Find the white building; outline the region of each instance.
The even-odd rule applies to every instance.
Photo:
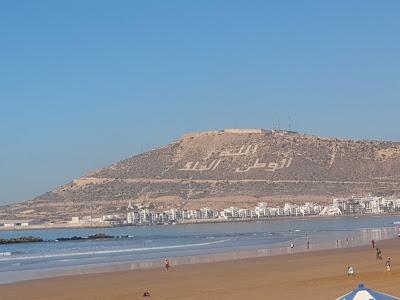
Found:
[[[74,217],[72,217],[70,223],[73,224],[79,224],[80,222],[80,218],[76,216]]]
[[[337,207],[333,205],[329,205],[331,206],[326,206],[320,213],[321,216],[330,216],[341,215],[342,213],[342,211]]]
[[[138,212],[136,211],[131,211],[127,213],[127,223],[130,224],[138,224],[140,219],[140,216]]]

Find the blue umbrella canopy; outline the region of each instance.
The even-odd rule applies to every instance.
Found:
[[[338,300],[390,300],[395,299],[400,300],[400,298],[392,296],[372,290],[367,288],[362,284],[360,284],[356,289],[349,293],[337,299]]]

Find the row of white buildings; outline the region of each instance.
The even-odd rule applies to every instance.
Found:
[[[363,197],[357,196],[353,196],[348,198],[337,198],[333,199],[332,205],[325,207],[320,214],[325,215],[330,215],[353,214],[373,214],[392,213],[400,211],[400,199],[394,198],[377,197],[369,196]]]
[[[133,205],[129,204],[126,215],[124,214],[106,215],[98,218],[87,216],[82,218],[74,217],[70,223],[75,224],[85,224],[104,223],[112,225],[124,225],[122,224],[137,225],[165,224],[195,221],[249,219],[259,219],[275,217],[305,216],[312,215],[330,216],[334,215],[353,214],[374,214],[391,213],[400,211],[400,199],[368,196],[367,197],[353,196],[348,198],[335,198],[331,205],[321,205],[311,202],[307,202],[301,205],[297,204],[286,203],[281,207],[269,207],[266,202],[261,202],[253,208],[247,208],[231,207],[220,210],[214,210],[206,207],[201,209],[189,210],[171,209],[159,212],[149,208],[138,205]]]
[[[6,222],[8,221],[0,223],[0,229],[1,227],[6,228],[12,228],[10,229],[14,228],[23,227],[27,227],[29,226],[29,222]]]
[[[250,209],[235,207],[230,207],[219,211],[208,208],[203,208],[195,210],[186,210],[172,209],[161,212],[156,212],[147,208],[141,209],[133,209],[127,213],[127,224],[134,224],[142,225],[147,224],[162,224],[180,222],[190,220],[207,220],[220,219],[224,220],[237,219],[251,219],[290,216],[296,216],[315,215],[320,213],[323,207],[312,202],[308,202],[303,205],[299,205],[287,203],[282,207],[268,207],[266,202],[261,202],[254,208]]]

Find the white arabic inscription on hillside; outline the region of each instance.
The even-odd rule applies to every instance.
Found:
[[[281,169],[285,168],[289,168],[291,164],[293,158],[292,157],[288,158],[290,159],[284,158],[278,162],[268,162],[270,163],[263,162],[263,163],[258,160],[260,159],[256,159],[255,163],[251,166],[248,167],[244,169],[238,168],[236,168],[235,172],[238,173],[244,173],[248,172],[253,169],[263,169],[268,172],[274,172]]]
[[[183,168],[177,170],[182,171],[190,171],[199,172],[212,170],[216,170],[218,166],[222,160],[220,159],[218,160],[214,160],[209,164],[202,164],[198,161],[194,163],[195,162],[187,162]]]
[[[266,162],[260,162],[259,158],[256,159],[253,165],[246,167],[240,167],[235,169],[235,173],[245,173],[250,171],[254,169],[263,169],[267,172],[274,172],[281,169],[285,168],[289,168],[292,162],[293,157],[289,157],[286,153],[284,158],[278,161]],[[180,171],[201,172],[206,171],[212,171],[216,170],[220,164],[224,159],[215,159],[210,163],[198,161],[190,161],[185,164],[183,168],[177,169]],[[258,149],[258,145],[243,145],[237,150],[229,151],[231,150],[224,150],[219,153],[219,157],[232,157],[245,156],[256,153]],[[211,156],[207,156],[203,161],[208,159]]]
[[[258,148],[258,145],[248,145],[246,149],[246,145],[242,145],[238,152],[232,152],[228,150],[221,151],[219,155],[220,157],[239,156],[245,156],[251,153],[251,154],[255,154]]]

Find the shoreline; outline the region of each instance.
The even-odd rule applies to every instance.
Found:
[[[292,250],[286,242],[281,242],[276,244],[272,244],[268,247],[221,252],[215,252],[211,253],[194,255],[172,256],[168,258],[174,266],[195,265],[209,263],[229,262],[234,263],[239,260],[263,258],[321,252],[322,251],[327,251],[349,249],[366,246],[373,239],[377,242],[389,240],[398,240],[398,227],[384,227],[382,228],[373,228],[359,229],[356,235],[351,238],[345,238],[333,240],[307,243],[308,238],[302,237],[296,239],[300,242],[293,241],[296,245]],[[65,276],[78,276],[91,274],[93,275],[105,273],[111,273],[124,271],[156,269],[160,267],[160,258],[152,258],[154,259],[133,260],[129,260],[121,262],[108,262],[93,264],[86,264],[43,269],[18,271],[10,272],[4,276],[0,273],[0,285],[33,280],[45,280],[49,278],[57,278]]]
[[[225,261],[202,263],[187,265],[173,265],[169,273],[163,270],[161,261],[158,268],[148,269],[115,271],[106,273],[86,274],[34,280],[0,285],[1,300],[16,299],[48,300],[53,299],[111,299],[116,300],[139,299],[144,290],[151,292],[151,299],[233,299],[335,299],[355,288],[361,281],[368,287],[400,297],[400,287],[398,283],[400,276],[400,239],[394,238],[389,240],[377,241],[377,245],[382,249],[384,257],[391,256],[393,263],[392,274],[384,274],[384,261],[375,260],[375,251],[370,245],[364,246],[297,253],[274,256],[238,259],[234,261]],[[347,278],[346,273],[347,265],[352,265],[356,271],[356,278]]]

